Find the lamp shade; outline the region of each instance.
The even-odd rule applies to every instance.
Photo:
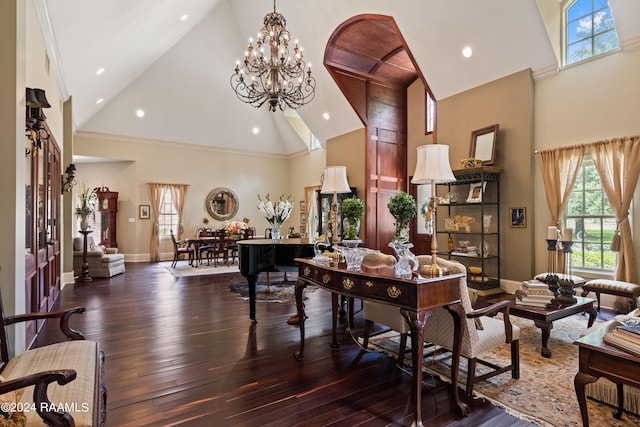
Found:
[[[323,185],[321,191],[322,194],[342,193],[349,193],[351,190],[348,183],[346,173],[346,166],[332,166],[326,168],[323,175]]]
[[[411,182],[414,184],[424,184],[433,182],[438,183],[444,183],[456,181],[450,166],[449,157],[449,146],[441,144],[428,144],[417,147],[417,165]]]

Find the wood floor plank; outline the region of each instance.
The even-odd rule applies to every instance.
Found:
[[[248,319],[248,302],[229,290],[229,285],[245,281],[238,273],[174,278],[160,263],[127,263],[125,274],[83,285],[67,285],[53,309],[86,306],[86,314],[72,317],[71,326],[83,332],[88,339],[98,341],[105,354],[105,377],[108,394],[107,427],[178,426],[335,426],[409,426],[414,413],[410,404],[410,377],[396,368],[394,360],[377,353],[362,353],[342,325],[339,335],[340,349],[331,350],[330,294],[322,290],[306,293],[306,325],[305,357],[301,362],[292,358],[299,346],[299,329],[285,322],[296,310],[292,303],[257,303],[257,324]],[[531,426],[482,400],[471,401],[473,412],[467,418],[456,415],[447,384],[426,378],[423,396],[423,421],[430,426],[486,426],[490,425]],[[40,346],[64,339],[55,322],[44,326],[35,344]],[[361,334],[363,326],[362,311],[355,312],[354,336]]]

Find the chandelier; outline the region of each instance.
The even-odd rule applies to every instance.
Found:
[[[231,77],[231,86],[240,100],[257,108],[268,102],[269,110],[275,112],[278,107],[281,111],[287,108],[296,109],[312,100],[315,94],[315,80],[311,74],[311,64],[307,68],[303,56],[302,49],[296,40],[292,56],[289,49],[290,34],[286,27],[286,21],[283,15],[276,12],[276,5],[274,0],[274,11],[266,15],[264,19],[264,25],[259,32],[255,47],[250,39],[243,63],[237,62],[234,73]]]

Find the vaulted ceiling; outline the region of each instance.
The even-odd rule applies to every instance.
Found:
[[[272,0],[34,0],[63,97],[72,96],[74,121],[77,130],[137,138],[145,138],[269,153],[290,154],[305,148],[280,111],[271,114],[266,108],[256,109],[236,99],[229,83],[237,59],[243,57],[249,37],[255,37],[265,15],[274,9]],[[557,40],[561,2],[557,0],[429,0],[279,0],[275,8],[286,17],[288,29],[303,47],[306,60],[311,63],[317,86],[315,99],[297,111],[321,142],[363,126],[322,64],[330,35],[343,23],[358,14],[378,14],[392,16],[436,99],[441,99],[530,67],[535,75],[554,71],[559,67]],[[389,29],[366,22],[352,36],[362,61],[346,63],[340,57],[344,47],[334,46],[327,56],[328,61],[364,70],[374,78],[386,78],[406,82],[417,78],[407,52],[397,47],[398,40],[387,37]],[[640,1],[609,0],[622,46],[639,43],[640,38]],[[465,59],[460,52],[464,46],[472,47],[474,55]],[[139,107],[147,112],[142,119],[134,114]],[[387,53],[383,58],[374,53],[382,50]],[[257,135],[251,131],[255,126],[261,129]],[[329,120],[323,119],[323,112],[331,115]]]

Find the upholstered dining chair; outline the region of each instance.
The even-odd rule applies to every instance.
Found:
[[[461,353],[468,361],[466,388],[467,399],[472,397],[474,384],[499,374],[510,371],[513,379],[519,379],[519,329],[516,325],[512,325],[509,318],[510,301],[502,301],[477,310],[473,310],[466,275],[459,280],[461,303],[466,317],[463,322],[463,332]],[[436,308],[426,323],[424,334],[424,340],[451,352],[453,346],[454,324],[452,315],[445,308]],[[511,363],[505,366],[499,366],[482,360],[478,357],[487,351],[501,346],[507,343],[510,344],[511,356]],[[366,321],[379,322],[389,326],[387,318],[393,315],[394,310],[403,319],[398,308],[379,303],[375,303],[385,307],[378,307],[378,312],[365,309],[364,314]],[[461,263],[437,258],[437,264],[445,268],[452,274],[457,273],[466,273],[466,268]],[[475,371],[478,363],[493,369],[481,376],[476,376]],[[420,266],[425,265],[431,265],[431,255],[422,255],[417,257]],[[502,319],[493,318],[498,313],[502,313]],[[405,329],[397,330],[402,334]]]
[[[188,255],[188,260],[190,265],[194,264],[193,263],[194,257],[194,249],[186,246],[186,242],[182,240],[176,240],[173,230],[170,230],[170,233],[174,248],[174,257],[171,265],[172,269],[176,267],[178,261],[182,255]]]

